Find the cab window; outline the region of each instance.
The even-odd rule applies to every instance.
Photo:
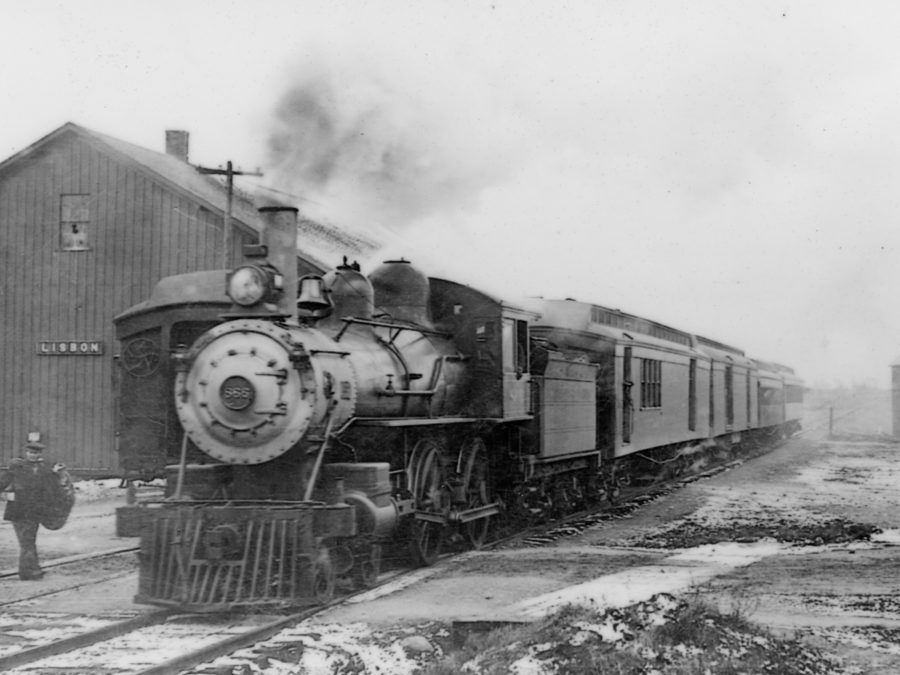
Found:
[[[502,339],[504,372],[518,372],[523,373],[528,371],[528,343],[527,322],[508,318],[503,320],[503,334]]]

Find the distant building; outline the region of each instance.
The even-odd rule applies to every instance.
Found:
[[[900,355],[891,366],[892,374],[892,435],[896,438],[900,439]]]
[[[0,164],[0,234],[3,282],[1,286],[3,346],[0,352],[0,393],[0,464],[5,464],[24,443],[28,433],[39,433],[52,454],[80,473],[117,475],[113,390],[117,348],[112,318],[117,314],[148,297],[159,278],[184,272],[222,268],[224,258],[230,267],[241,259],[242,245],[257,242],[260,225],[256,207],[245,195],[234,196],[227,257],[222,248],[227,199],[223,181],[200,173],[188,161],[188,133],[167,131],[166,153],[153,152],[69,122]],[[322,263],[301,255],[297,261],[302,273],[322,270]]]

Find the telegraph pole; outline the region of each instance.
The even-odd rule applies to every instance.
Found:
[[[217,168],[216,169],[198,166],[196,168],[199,173],[209,175],[222,175],[226,176],[226,206],[223,224],[223,247],[222,254],[223,268],[227,270],[230,266],[230,234],[232,213],[233,191],[233,176],[238,175],[263,176],[261,172],[254,172],[234,171],[232,161],[229,160],[225,169]]]

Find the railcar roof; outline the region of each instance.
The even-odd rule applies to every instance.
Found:
[[[753,359],[758,368],[762,370],[766,370],[787,375],[796,375],[794,369],[788,366],[779,363],[757,359]]]
[[[541,317],[536,321],[537,325],[546,325],[572,328],[589,332],[604,333],[604,327],[619,332],[637,333],[659,340],[678,344],[687,348],[695,347],[696,341],[692,334],[645,318],[595,304],[572,300],[540,299]]]
[[[741,356],[746,356],[744,351],[735,347],[703,336],[697,335],[697,340],[700,345],[709,347],[723,352],[727,352]]]
[[[738,349],[726,344],[701,336],[696,336],[699,350],[718,361],[731,361],[732,363],[752,369],[756,369],[756,364],[754,360],[746,356],[743,350]]]

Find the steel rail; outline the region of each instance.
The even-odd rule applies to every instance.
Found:
[[[378,583],[371,587],[343,595],[323,605],[306,608],[266,623],[226,637],[198,649],[185,653],[161,663],[138,671],[130,671],[136,675],[170,675],[225,655],[267,639],[287,627],[300,622],[339,604],[384,585],[411,571],[409,569],[385,574]],[[171,617],[184,615],[175,609],[167,608],[152,610],[139,616],[75,635],[52,643],[22,650],[0,658],[0,672],[32,664],[44,659],[68,653],[123,636],[135,631],[164,623]],[[246,615],[226,613],[232,617],[253,616],[250,612]],[[204,618],[208,618],[214,614],[200,614]]]
[[[41,563],[43,568],[52,568],[83,561],[85,560],[100,559],[131,552],[136,552],[140,550],[140,546],[132,546],[100,552],[81,554],[46,561]],[[0,571],[0,578],[4,578],[18,575],[18,568],[11,568],[9,569]]]
[[[189,669],[195,666],[252,645],[276,634],[286,627],[297,623],[313,616],[331,606],[330,604],[313,608],[286,616],[249,630],[238,635],[232,635],[193,651],[181,655],[154,666],[138,671],[135,675],[169,675]]]
[[[139,629],[164,622],[173,613],[169,610],[155,610],[142,615],[70,637],[62,639],[50,644],[42,645],[16,652],[7,656],[0,658],[0,672],[55,656],[73,651],[124,635]]]
[[[134,675],[168,675],[185,670],[265,640],[291,625],[298,623],[385,585],[415,570],[404,569],[384,574],[382,579],[372,586],[342,595],[322,605],[308,608],[249,630],[238,635],[233,635],[216,642],[174,658],[161,664],[139,671]],[[454,553],[440,556],[441,560],[453,557]]]
[[[52,588],[29,595],[11,600],[0,602],[0,607],[10,607],[37,599],[66,592],[80,589],[85,587],[104,583],[136,574],[135,570],[127,570],[109,575],[102,578],[80,582],[76,584],[57,588]]]

